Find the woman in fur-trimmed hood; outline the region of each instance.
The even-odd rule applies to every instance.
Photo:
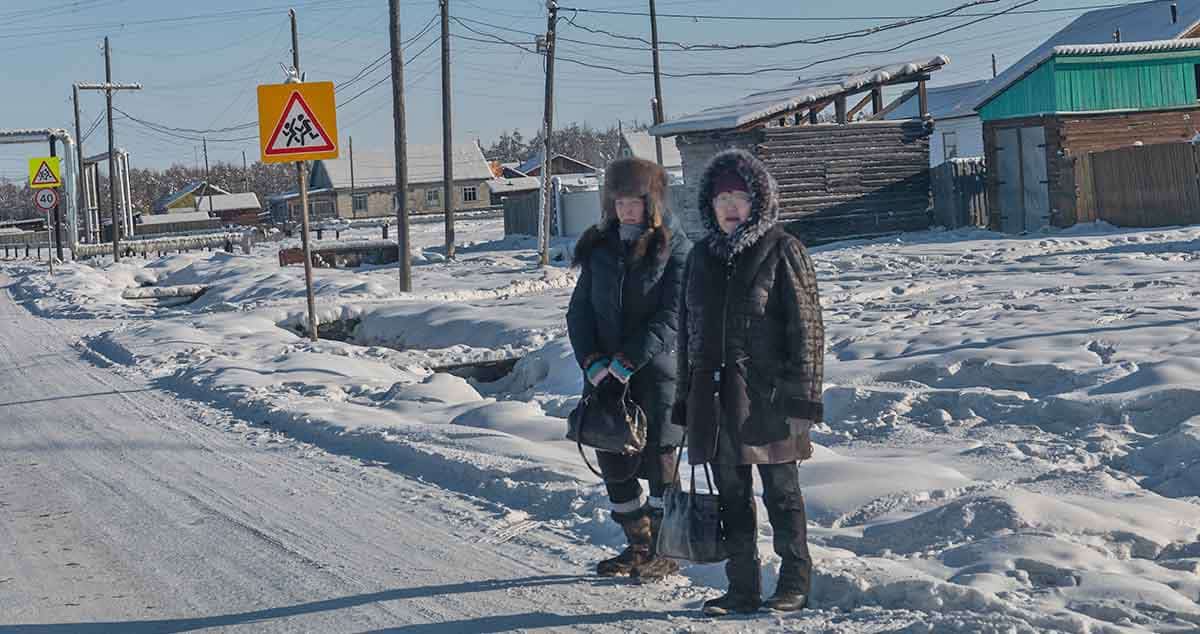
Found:
[[[619,556],[599,563],[597,570],[603,576],[630,575],[646,578],[660,578],[678,570],[674,561],[656,556],[655,542],[662,515],[662,493],[668,481],[674,477],[675,448],[682,442],[682,430],[668,423],[675,394],[677,322],[681,291],[681,271],[691,244],[667,206],[667,174],[657,163],[629,157],[611,162],[606,171],[602,221],[585,232],[577,242],[574,264],[582,269],[571,299],[567,317],[569,336],[584,377],[584,395],[596,390],[620,393],[627,385],[632,398],[648,415],[648,443],[640,457],[596,452],[609,495],[613,518],[623,527],[629,545]],[[648,480],[648,497],[638,478]]]
[[[673,421],[688,428],[690,463],[713,462],[720,499],[721,517],[729,558],[725,569],[731,585],[727,595],[704,603],[707,614],[756,611],[762,603],[754,511],[752,465],[757,465],[764,489],[764,500],[774,532],[774,548],[783,560],[777,590],[766,606],[779,610],[800,610],[807,602],[812,564],[808,551],[804,507],[798,480],[797,463],[811,456],[810,427],[821,420],[824,332],[814,267],[802,243],[778,224],[778,188],[764,164],[747,151],[727,150],[713,157],[699,184],[699,209],[707,234],[690,254],[684,273],[685,296],[680,314],[679,381]]]

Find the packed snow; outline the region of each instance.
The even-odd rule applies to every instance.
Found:
[[[814,248],[827,332],[825,423],[815,430],[816,456],[801,466],[816,572],[810,609],[799,615],[746,617],[745,627],[852,632],[1173,632],[1200,628],[1200,288],[1200,228],[1126,230],[1100,224],[1016,237],[977,230],[935,231]],[[82,343],[98,362],[150,377],[161,388],[226,409],[240,421],[360,458],[447,489],[486,499],[522,519],[556,527],[582,541],[620,548],[620,530],[607,518],[603,488],[565,437],[565,417],[577,401],[582,380],[566,336],[565,310],[577,273],[568,267],[571,242],[555,241],[552,267],[538,268],[535,238],[505,237],[499,219],[460,221],[458,257],[447,262],[438,225],[414,226],[414,293],[398,293],[396,266],[314,270],[321,341],[306,339],[303,268],[278,266],[277,251],[295,241],[258,244],[251,253],[196,252],[112,263],[67,263],[50,275],[27,264],[0,264],[18,282],[15,294],[33,312],[46,317],[97,321]],[[677,593],[695,605],[725,586],[721,566],[685,565]],[[507,376],[489,383],[439,370],[464,364],[519,359]],[[760,538],[769,592],[778,563],[764,519]],[[343,232],[342,241],[375,237],[377,230]]]

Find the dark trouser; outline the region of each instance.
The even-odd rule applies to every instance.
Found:
[[[661,499],[666,487],[675,480],[675,471],[676,447],[649,447],[640,455],[624,455],[600,451],[596,452],[600,470],[603,475],[610,502],[615,506],[628,505],[640,499],[643,491],[639,478],[648,480],[649,496]]]
[[[808,547],[805,509],[798,478],[797,463],[789,463],[757,465],[763,483],[764,501],[773,531],[773,548],[783,561],[779,583],[792,590],[808,594],[811,582],[812,562]],[[713,464],[720,503],[720,512],[729,558],[726,568],[732,591],[736,586],[747,592],[757,592],[760,585],[758,578],[757,525],[753,495],[753,478],[751,465]]]

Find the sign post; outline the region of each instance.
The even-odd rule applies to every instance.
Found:
[[[58,206],[59,202],[59,195],[56,189],[39,188],[34,190],[34,203],[37,208],[46,213],[47,223],[47,234],[49,243],[51,220],[50,212]],[[48,250],[48,260],[51,274],[53,274],[53,263],[54,257],[53,244],[50,244]]]
[[[336,105],[333,82],[318,82],[304,83],[297,82],[258,86],[258,99],[261,160],[265,163],[297,162],[302,225],[302,236],[310,339],[314,341],[318,339],[313,280],[305,161],[334,158],[338,157],[336,119]],[[295,77],[300,75],[297,67]]]

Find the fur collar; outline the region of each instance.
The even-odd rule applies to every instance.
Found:
[[[706,242],[710,251],[720,259],[728,261],[752,246],[776,224],[779,213],[778,193],[776,183],[762,162],[747,151],[735,149],[724,151],[716,155],[705,169],[699,187],[699,206],[701,218],[708,235]],[[714,180],[717,173],[733,169],[746,181],[751,193],[751,215],[731,236],[724,233],[718,224],[712,203]]]
[[[631,269],[644,262],[651,255],[660,262],[665,261],[670,256],[671,231],[661,223],[658,227],[647,228],[633,244],[628,265]],[[576,244],[572,266],[580,266],[590,255],[593,249],[608,242],[619,248],[621,247],[618,235],[618,222],[612,217],[587,229],[578,240]]]

